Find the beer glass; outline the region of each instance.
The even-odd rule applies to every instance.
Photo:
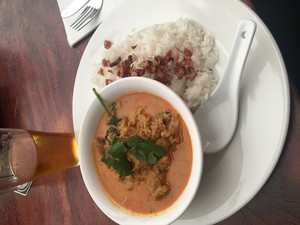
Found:
[[[78,156],[76,140],[74,134],[68,133],[55,133],[41,132],[18,129],[4,129],[0,128],[0,194],[8,192],[16,189],[25,183],[46,175],[57,171],[73,167],[78,164]]]

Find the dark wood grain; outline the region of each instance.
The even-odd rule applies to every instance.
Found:
[[[56,0],[0,0],[0,127],[9,127],[58,132],[73,132],[72,113],[72,98],[73,88],[76,72],[83,52],[90,38],[85,39],[74,48],[69,48]],[[20,196],[12,193],[0,196],[0,225],[57,224],[67,225],[98,224],[108,225],[115,224],[101,212],[93,202],[85,187],[78,167],[53,174],[35,181],[27,197]],[[269,224],[300,224],[300,103],[298,93],[292,89],[291,121],[287,138],[281,157],[275,169],[267,182],[260,191],[246,206],[230,217],[218,224],[222,225],[233,224],[239,225],[248,224],[262,225]],[[251,0],[246,0],[246,4],[251,6]]]
[[[69,48],[56,0],[43,0],[31,1],[27,0],[5,1],[0,0],[0,118],[0,127],[9,127],[58,132],[73,132],[72,111],[72,99],[73,87],[77,68],[88,39],[80,43],[74,48]],[[11,194],[0,196],[0,224],[6,225],[51,224],[114,224],[99,210],[90,197],[84,185],[79,168],[73,168],[66,171],[60,172],[35,181],[27,197]]]

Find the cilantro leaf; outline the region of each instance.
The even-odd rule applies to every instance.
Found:
[[[150,164],[153,164],[158,160],[156,159],[164,155],[165,151],[163,147],[159,145],[158,145],[153,142],[149,140],[145,140],[138,136],[133,136],[129,138],[128,138],[126,142],[131,151],[136,157],[137,159],[146,161],[146,162]]]
[[[104,156],[102,157],[101,161],[108,165],[113,167],[120,176],[126,176],[130,175],[132,168],[131,164],[130,163],[126,157],[127,147],[120,140],[122,139],[115,138],[110,145]]]
[[[113,165],[112,166],[118,174],[122,177],[124,177],[130,175],[132,170],[132,166],[131,164],[126,157],[126,155],[125,154],[123,158],[123,156],[118,159],[119,160],[114,161]]]
[[[163,147],[149,140],[144,139],[139,136],[133,136],[128,138],[114,138],[110,144],[106,152],[101,161],[108,165],[113,167],[116,172],[121,176],[126,176],[130,175],[132,170],[132,166],[129,160],[127,159],[126,154],[129,150],[133,153],[137,159],[145,161],[150,164],[154,164],[158,158],[164,155],[165,151]]]
[[[134,148],[137,144],[144,140],[144,138],[143,140],[140,136],[136,135],[134,136],[132,136],[126,139],[126,144],[130,150],[131,149]]]

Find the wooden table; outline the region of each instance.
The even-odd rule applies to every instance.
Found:
[[[70,48],[67,42],[64,30],[56,0],[38,0],[34,1],[26,0],[0,0],[0,127],[8,127],[57,132],[73,132],[72,113],[72,98],[73,88],[76,72],[83,52],[90,38],[85,39],[74,48]],[[46,224],[80,225],[85,224],[115,224],[99,210],[90,197],[85,187],[78,167],[53,174],[35,181],[27,197],[22,196],[12,193],[0,196],[0,224],[11,225]],[[291,98],[291,120],[287,139],[280,159],[270,178],[257,195],[242,209],[219,224],[225,225],[253,224],[257,225],[268,224],[300,224],[300,138],[300,110],[299,97],[292,84]],[[247,0],[247,4],[252,6],[251,1]]]

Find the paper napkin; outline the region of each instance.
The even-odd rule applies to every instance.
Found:
[[[101,12],[88,24],[82,29],[79,31],[77,31],[70,27],[70,26],[78,17],[85,7],[81,9],[76,13],[71,16],[66,18],[62,18],[62,19],[66,33],[68,44],[72,47],[81,40],[97,28],[102,21],[104,20],[107,15],[111,13],[121,0],[103,0],[103,4]],[[61,12],[74,0],[57,0],[60,12]]]

